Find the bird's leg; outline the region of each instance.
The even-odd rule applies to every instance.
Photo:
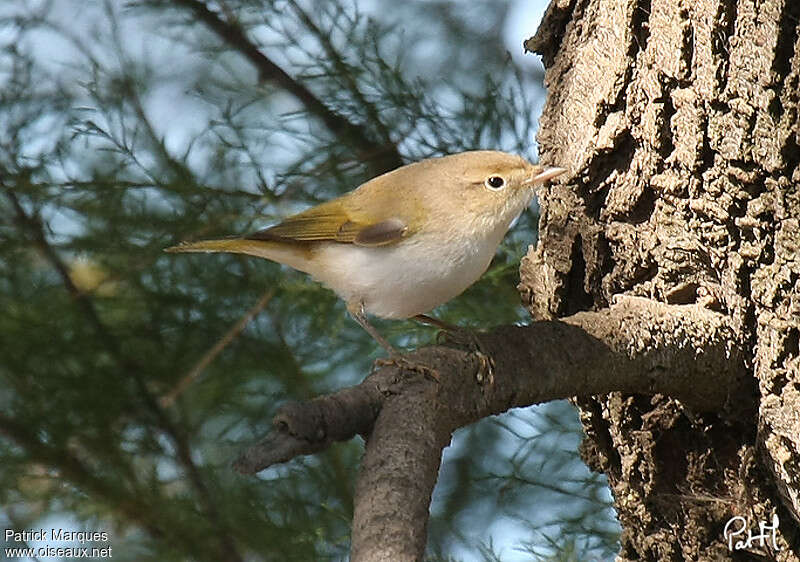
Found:
[[[419,322],[436,327],[443,331],[448,332],[457,332],[463,329],[452,324],[445,322],[434,317],[429,316],[424,314],[419,314],[413,317],[413,319]]]
[[[454,325],[424,314],[420,314],[413,317],[413,319],[419,322],[436,327],[442,331],[437,336],[437,343],[448,344],[452,344],[458,347],[465,348],[471,351],[479,350],[480,347],[478,339],[474,331]]]
[[[376,360],[376,364],[381,365],[394,365],[403,369],[419,372],[429,377],[438,382],[439,378],[438,373],[433,369],[425,365],[410,361],[401,355],[370,323],[366,315],[363,302],[357,302],[353,303],[347,303],[347,309],[350,314],[368,334],[390,354],[390,359],[380,359]]]
[[[420,314],[413,317],[416,321],[436,327],[442,330],[437,336],[437,342],[440,343],[454,345],[465,349],[476,356],[480,364],[477,375],[478,382],[482,384],[487,381],[492,381],[494,366],[492,360],[489,356],[482,352],[479,339],[474,331],[454,325],[424,314]]]
[[[362,302],[356,303],[347,303],[347,309],[350,314],[362,328],[394,358],[401,357],[400,353],[371,325],[365,313],[364,306]]]

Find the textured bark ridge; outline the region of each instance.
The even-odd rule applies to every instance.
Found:
[[[730,316],[739,341],[751,352],[752,392],[741,395],[729,412],[690,412],[674,399],[619,395],[578,399],[587,436],[583,454],[590,465],[608,474],[624,529],[622,560],[749,559],[754,555],[796,561],[800,552],[800,140],[800,2],[790,0],[554,0],[537,35],[526,42],[526,48],[543,54],[549,97],[540,125],[541,161],[570,168],[570,178],[541,195],[540,241],[522,263],[520,291],[535,320],[605,308],[617,294],[635,295],[673,304],[697,303]],[[741,515],[757,530],[759,520],[769,521],[774,513],[780,517],[777,551],[757,542],[747,551],[730,552],[722,533],[726,521]]]

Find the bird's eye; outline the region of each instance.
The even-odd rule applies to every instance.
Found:
[[[498,176],[489,176],[485,181],[485,186],[490,189],[495,190],[499,190],[505,186],[505,181],[502,177]]]

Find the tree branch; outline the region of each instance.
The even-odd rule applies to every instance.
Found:
[[[329,35],[322,30],[299,4],[293,0],[288,1],[300,20],[317,39],[320,43],[337,74],[344,83],[347,89],[364,110],[368,118],[376,128],[384,144],[391,144],[391,136],[389,128],[381,121],[377,107],[366,98],[359,87],[352,69],[348,68],[343,58],[333,45]]]
[[[253,318],[259,314],[269,302],[275,293],[275,289],[271,288],[266,290],[255,304],[242,316],[236,322],[192,367],[178,382],[173,388],[159,399],[159,404],[163,407],[171,407],[179,396],[194,382],[200,377],[203,372],[230,343],[234,341],[244,330]]]
[[[66,266],[59,255],[46,238],[44,224],[36,213],[29,215],[24,209],[14,191],[0,184],[15,212],[15,219],[23,231],[27,231],[32,237],[35,245],[59,275],[66,290],[77,304],[102,343],[120,367],[121,375],[132,378],[145,406],[154,416],[161,430],[168,436],[175,448],[177,456],[183,466],[210,523],[219,533],[220,553],[225,560],[241,561],[242,557],[217,507],[212,498],[208,487],[198,467],[193,460],[188,439],[180,427],[173,422],[149,389],[142,375],[142,368],[133,360],[124,354],[118,340],[102,321],[90,295],[80,290],[74,283]]]
[[[143,494],[139,494],[135,488],[132,492],[129,487],[115,487],[110,481],[100,478],[69,449],[56,447],[43,443],[36,431],[30,424],[20,423],[16,420],[0,412],[0,434],[24,450],[33,463],[39,463],[56,470],[56,476],[51,476],[62,484],[66,481],[104,501],[108,509],[117,512],[123,518],[146,529],[151,536],[167,541],[173,545],[178,544],[199,558],[204,554],[202,548],[191,534],[187,533],[184,527],[177,526],[161,516],[160,512]]]
[[[272,465],[288,461],[297,456],[316,453],[326,449],[332,442],[348,440],[356,435],[368,433],[380,411],[384,398],[379,387],[362,383],[357,386],[343,389],[332,394],[315,398],[306,402],[290,402],[282,406],[273,418],[273,431],[257,444],[245,450],[234,463],[234,468],[242,474],[253,474]]]
[[[424,553],[428,508],[443,448],[448,444],[454,429],[509,409],[579,395],[605,394],[614,391],[641,394],[668,394],[695,410],[735,413],[733,399],[747,381],[744,357],[727,317],[696,305],[668,305],[641,298],[627,297],[606,310],[579,313],[563,320],[536,322],[526,327],[505,326],[477,336],[481,354],[443,347],[427,347],[410,355],[411,360],[431,366],[440,374],[438,383],[419,376],[406,376],[398,367],[384,367],[374,372],[358,386],[307,402],[284,407],[275,418],[275,431],[263,441],[247,450],[235,465],[241,472],[252,473],[297,455],[320,451],[332,442],[369,432],[365,454],[356,488],[351,560],[417,560]]]
[[[373,172],[377,175],[403,165],[403,161],[394,143],[388,140],[379,143],[372,139],[368,131],[329,108],[304,85],[297,81],[260,51],[258,47],[248,38],[243,30],[236,22],[223,20],[217,13],[209,9],[205,3],[199,0],[176,0],[175,4],[179,4],[192,11],[194,15],[214,32],[228,45],[236,50],[254,65],[258,72],[261,80],[270,80],[294,96],[313,115],[319,118],[332,133],[359,149],[362,153],[358,159],[369,162]]]

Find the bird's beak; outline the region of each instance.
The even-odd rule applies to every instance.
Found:
[[[566,172],[567,169],[559,167],[551,167],[543,169],[543,171],[533,176],[526,182],[527,184],[538,185],[542,184],[546,181],[554,178]]]

